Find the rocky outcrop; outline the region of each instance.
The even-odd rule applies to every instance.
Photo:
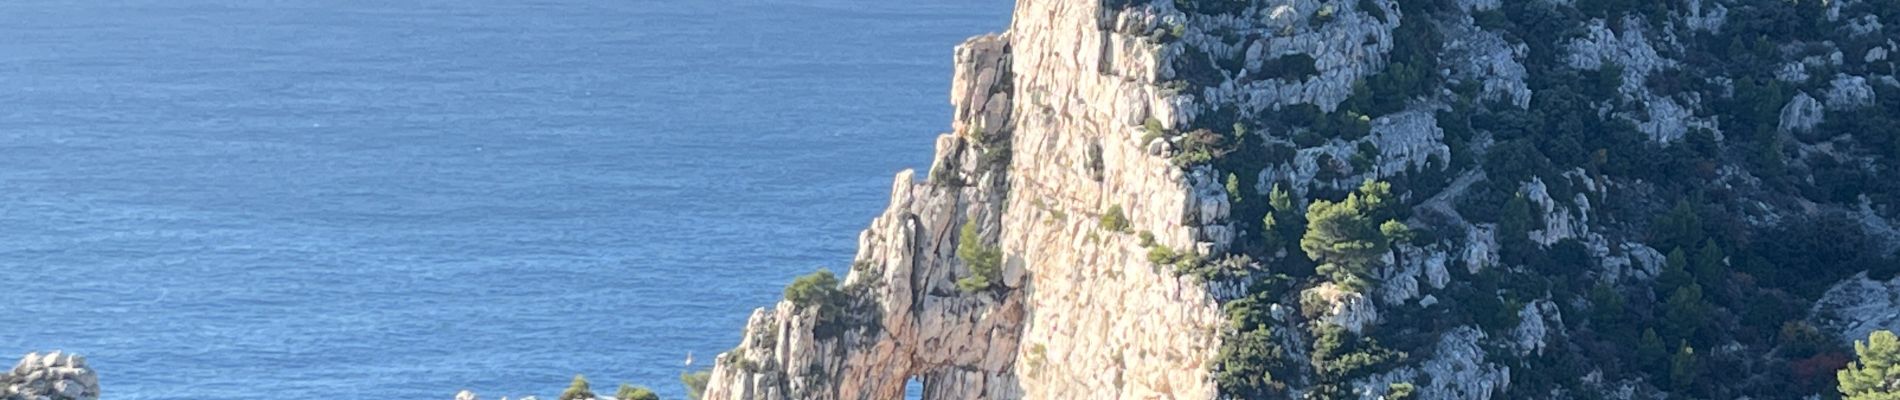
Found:
[[[1510,368],[1484,362],[1487,354],[1482,345],[1485,335],[1482,331],[1472,327],[1458,327],[1442,335],[1431,351],[1430,358],[1414,366],[1408,366],[1367,378],[1355,386],[1359,398],[1368,400],[1381,399],[1392,383],[1414,383],[1418,388],[1415,398],[1423,400],[1489,400],[1510,384]]]
[[[1571,41],[1567,61],[1572,67],[1582,70],[1596,70],[1610,65],[1621,69],[1620,84],[1617,90],[1623,98],[1645,106],[1642,113],[1621,112],[1618,116],[1635,123],[1639,130],[1649,135],[1651,139],[1660,142],[1671,142],[1681,139],[1691,129],[1716,129],[1714,121],[1694,115],[1691,111],[1692,104],[1684,105],[1677,97],[1654,93],[1646,84],[1651,74],[1679,66],[1679,62],[1662,56],[1652,44],[1642,20],[1634,17],[1617,21],[1592,20],[1584,37]],[[1619,24],[1619,29],[1611,29],[1610,24]]]
[[[1159,245],[1210,252],[1226,244],[1233,232],[1211,222],[1226,217],[1226,199],[1211,175],[1180,170],[1142,140],[1142,123],[1151,118],[1171,124],[1184,119],[1158,85],[1163,46],[1144,35],[1160,21],[1149,10],[1110,10],[1091,2],[1025,1],[1017,5],[1013,26],[1006,33],[975,38],[958,47],[952,95],[954,132],[937,139],[937,158],[926,181],[904,171],[893,182],[891,204],[860,236],[859,250],[843,286],[850,303],[836,319],[789,301],[753,313],[740,346],[718,357],[706,399],[899,399],[908,380],[922,380],[925,399],[1014,398],[1215,398],[1208,366],[1215,354],[1222,317],[1205,286],[1150,264],[1134,231],[1149,232]],[[956,283],[974,273],[956,253],[961,246],[992,246],[1002,253],[1000,276],[988,290],[961,290]],[[1121,209],[1131,228],[1121,231],[1105,230],[1097,220],[1109,208]],[[960,243],[959,227],[973,224],[982,243]]]
[[[1780,122],[1779,129],[1783,132],[1799,132],[1806,131],[1821,123],[1823,116],[1822,103],[1804,93],[1799,93],[1785,105],[1780,114]]]
[[[1864,272],[1830,287],[1810,312],[1818,326],[1829,332],[1836,333],[1843,343],[1850,343],[1856,340],[1865,340],[1871,332],[1878,330],[1900,330],[1900,278],[1882,281],[1872,279]]]
[[[9,400],[98,400],[101,392],[98,375],[86,362],[84,356],[55,351],[47,354],[31,353],[24,357],[10,370],[0,377],[0,399]]]

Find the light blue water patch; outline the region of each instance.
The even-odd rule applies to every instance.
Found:
[[[107,399],[354,399],[447,398],[463,387],[488,395],[556,394],[576,372],[587,374],[603,392],[622,382],[652,385],[666,398],[683,398],[677,379],[688,351],[703,362],[736,344],[749,310],[772,303],[792,276],[849,262],[857,234],[884,206],[893,173],[927,165],[934,135],[948,126],[952,46],[969,36],[1005,28],[1011,4],[1000,0],[613,1],[459,0],[365,1],[211,0],[11,0],[0,3],[0,282],[0,357],[49,348],[83,352],[101,372]]]

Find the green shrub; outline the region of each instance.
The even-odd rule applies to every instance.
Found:
[[[965,223],[961,229],[957,252],[959,258],[963,260],[971,272],[971,275],[958,279],[956,283],[959,289],[966,293],[975,293],[990,289],[994,285],[1000,282],[1001,250],[983,243],[974,220]]]
[[[1336,8],[1331,4],[1323,4],[1320,8],[1316,10],[1312,17],[1313,26],[1323,26],[1333,21],[1336,17]]]
[[[1114,232],[1122,232],[1129,229],[1129,222],[1124,214],[1122,207],[1117,204],[1109,207],[1100,218],[1099,225],[1102,229]]]
[[[1409,382],[1403,382],[1401,383],[1394,383],[1389,385],[1387,393],[1384,398],[1387,400],[1407,400],[1412,399],[1415,394],[1416,386]]]
[[[658,395],[648,388],[641,386],[634,386],[622,383],[614,396],[616,400],[659,400]]]
[[[576,375],[567,389],[563,391],[559,398],[561,400],[582,400],[595,398],[595,394],[590,389],[588,381],[582,375]]]
[[[1228,147],[1227,140],[1219,134],[1207,129],[1198,129],[1182,136],[1178,143],[1180,149],[1171,159],[1175,165],[1184,167],[1209,163],[1226,155],[1234,150]]]
[[[1357,7],[1360,11],[1365,12],[1371,15],[1382,23],[1386,22],[1388,17],[1384,9],[1380,7],[1372,0],[1358,0]]]
[[[1165,245],[1158,244],[1149,248],[1147,255],[1147,260],[1156,265],[1171,265],[1181,256],[1171,248]]]
[[[1140,142],[1144,146],[1156,139],[1167,136],[1168,131],[1163,126],[1161,121],[1153,117],[1149,117],[1144,122],[1142,126],[1143,135]]]
[[[688,399],[693,400],[701,400],[711,377],[711,369],[682,373],[680,376],[680,380],[687,393]]]

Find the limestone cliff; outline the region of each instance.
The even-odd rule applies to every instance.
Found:
[[[1155,267],[1144,258],[1137,231],[1148,232],[1156,242],[1183,249],[1223,246],[1227,231],[1210,223],[1224,218],[1225,196],[1196,186],[1214,180],[1177,169],[1157,150],[1140,142],[1144,120],[1175,121],[1174,106],[1158,85],[1163,47],[1139,34],[1159,26],[1152,16],[1109,9],[1093,2],[1023,1],[1017,6],[1013,26],[1006,33],[975,38],[958,47],[951,103],[955,106],[954,133],[940,136],[930,178],[921,182],[909,171],[897,175],[889,209],[861,234],[859,251],[846,282],[854,302],[851,312],[866,322],[832,337],[815,333],[815,315],[788,302],[753,313],[742,345],[718,358],[707,399],[897,399],[909,378],[922,379],[926,398],[1215,398],[1208,368],[1218,344],[1219,311],[1207,288]],[[955,254],[959,245],[995,245],[1004,254],[1001,285],[975,294],[958,290],[954,281],[971,273]],[[1121,210],[1130,226],[1117,232],[1097,221],[1110,208]],[[986,244],[959,243],[958,227],[970,220]]]
[[[1773,397],[1809,395],[1826,384],[1809,371],[1838,358],[1843,340],[1892,326],[1892,255],[1900,240],[1891,222],[1900,185],[1887,184],[1900,156],[1890,123],[1894,109],[1896,32],[1880,24],[1896,7],[1859,1],[1688,0],[1648,3],[1607,0],[1236,0],[1084,1],[1022,0],[1006,32],[971,39],[955,49],[951,132],[939,136],[930,172],[897,174],[889,207],[863,232],[836,304],[788,300],[753,313],[739,347],[718,356],[707,399],[894,399],[919,379],[926,399],[1533,398]],[[1308,211],[1342,203],[1390,223],[1335,231],[1359,236],[1339,248],[1379,250],[1348,265],[1328,255],[1324,235]],[[994,249],[1000,257],[993,277],[987,264],[958,250]]]

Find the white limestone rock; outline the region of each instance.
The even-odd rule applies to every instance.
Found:
[[[1564,331],[1560,311],[1554,303],[1549,300],[1537,300],[1525,305],[1518,313],[1520,321],[1518,326],[1514,327],[1511,334],[1511,341],[1518,356],[1527,356],[1533,354],[1542,355],[1547,345],[1547,338],[1551,335]]]
[[[1453,329],[1443,334],[1430,353],[1430,358],[1415,365],[1404,366],[1391,371],[1374,375],[1353,384],[1355,394],[1362,400],[1380,400],[1392,383],[1413,383],[1416,388],[1414,399],[1427,400],[1489,400],[1509,386],[1510,368],[1485,361],[1486,353],[1480,343],[1486,337],[1483,332],[1473,327],[1465,326]]]
[[[1499,33],[1484,30],[1476,26],[1472,18],[1466,17],[1453,24],[1445,26],[1445,61],[1449,62],[1450,77],[1457,80],[1482,82],[1484,99],[1504,100],[1520,108],[1528,108],[1532,93],[1526,82],[1528,73],[1521,61],[1529,55],[1529,46],[1525,44],[1511,44]]]
[[[1823,106],[1820,102],[1804,93],[1799,93],[1785,105],[1780,114],[1779,131],[1784,132],[1804,132],[1823,122]]]
[[[1684,22],[1691,29],[1708,32],[1719,32],[1724,24],[1729,10],[1717,0],[1689,0],[1689,14],[1684,16]]]
[[[1467,235],[1464,241],[1465,250],[1462,257],[1469,273],[1477,273],[1485,268],[1499,265],[1499,259],[1496,228],[1495,224],[1479,224],[1467,230]]]
[[[1321,307],[1319,320],[1323,323],[1338,325],[1354,333],[1359,333],[1378,320],[1379,314],[1375,303],[1364,294],[1347,290],[1332,282],[1327,282],[1302,292],[1303,303],[1315,305]]]
[[[22,358],[13,368],[0,375],[0,399],[61,400],[98,400],[101,392],[98,374],[87,363],[85,357],[75,354],[54,351],[46,354],[31,353]]]
[[[1830,288],[1812,308],[1811,313],[1816,326],[1821,327],[1826,331],[1837,334],[1844,344],[1856,340],[1865,340],[1871,332],[1878,330],[1900,330],[1900,276],[1883,282],[1872,279],[1864,272],[1836,284]]]
[[[1426,167],[1428,160],[1435,159],[1442,163],[1450,159],[1450,149],[1444,142],[1444,132],[1438,127],[1433,110],[1413,109],[1375,118],[1371,125],[1371,140],[1380,150],[1377,173],[1378,177],[1383,178],[1400,174],[1413,169]]]
[[[1875,97],[1874,90],[1865,77],[1838,74],[1831,82],[1831,86],[1826,94],[1826,108],[1833,110],[1854,110],[1864,108],[1873,104]]]

